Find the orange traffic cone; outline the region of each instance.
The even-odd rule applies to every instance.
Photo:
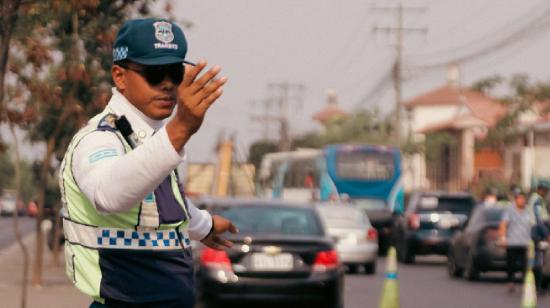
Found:
[[[525,276],[524,282],[522,299],[521,306],[523,308],[536,308],[537,306],[536,286],[533,271],[532,269],[534,265],[535,257],[534,244],[531,240],[528,250],[528,263],[527,270]]]
[[[388,251],[387,260],[386,272],[386,276],[384,284],[383,292],[379,308],[399,308],[400,305],[398,279],[396,251],[394,247],[390,247]]]

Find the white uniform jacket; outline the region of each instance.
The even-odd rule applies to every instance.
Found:
[[[84,137],[76,147],[74,151],[72,170],[76,181],[82,191],[95,206],[99,213],[114,213],[126,211],[140,202],[152,191],[185,159],[184,150],[178,153],[171,143],[165,128],[165,121],[154,120],[146,116],[136,108],[119,92],[113,87],[113,95],[106,108],[118,116],[126,116],[139,140],[140,144],[137,148],[125,154],[124,146],[115,134],[105,131],[95,131]],[[188,199],[187,201],[190,218],[188,230],[191,239],[200,240],[204,238],[211,229],[212,221],[210,214],[206,211],[197,209]]]

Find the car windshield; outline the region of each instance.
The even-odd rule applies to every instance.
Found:
[[[428,196],[424,196],[420,199],[417,210],[419,213],[426,212],[449,212],[457,214],[469,214],[475,205],[474,199],[467,197],[446,197]]]
[[[338,228],[346,227],[348,228],[363,227],[369,223],[365,215],[361,210],[347,206],[346,207],[342,206],[337,208],[329,207],[319,207],[319,212],[323,220],[328,227],[340,227]]]
[[[309,209],[286,207],[262,206],[255,206],[253,207],[235,207],[221,212],[220,214],[233,222],[242,233],[269,234],[300,235],[323,235],[315,214],[313,210]]]
[[[504,212],[504,209],[486,209],[484,214],[485,218],[486,221],[491,223],[500,221],[502,216]]]
[[[381,210],[385,208],[385,203],[383,200],[375,199],[353,199],[352,202],[353,204],[362,209],[371,210]]]

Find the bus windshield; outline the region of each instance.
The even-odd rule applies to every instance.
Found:
[[[348,153],[344,152],[337,154],[336,167],[337,176],[344,179],[378,180],[392,180],[394,173],[394,160],[391,153],[353,152]]]

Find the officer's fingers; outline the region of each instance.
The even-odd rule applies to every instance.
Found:
[[[238,228],[232,223],[231,222],[228,229],[231,233],[235,234],[239,232]]]
[[[209,82],[214,79],[221,70],[221,66],[214,66],[205,73],[200,77],[192,82],[193,83],[189,86],[191,93],[195,93],[203,89],[204,86]]]
[[[216,243],[224,247],[230,248],[234,245],[233,244],[231,241],[223,239],[219,237],[216,238]]]
[[[225,85],[228,80],[228,78],[224,76],[224,77],[217,79],[213,80],[210,82],[200,90],[201,94],[205,97],[206,97],[220,88],[224,85]]]
[[[206,67],[207,63],[205,60],[201,60],[197,63],[198,64],[194,66],[187,64],[185,64],[185,69],[184,78],[182,82],[182,85],[186,87],[192,84],[192,83],[200,72]]]
[[[210,247],[216,249],[220,250],[224,248],[224,247],[231,248],[233,244],[231,241],[226,240],[222,238],[217,235],[213,235],[209,240],[210,241],[203,243]]]
[[[197,107],[202,113],[206,113],[206,111],[223,93],[223,88],[221,87],[214,92],[210,94],[201,101]]]

